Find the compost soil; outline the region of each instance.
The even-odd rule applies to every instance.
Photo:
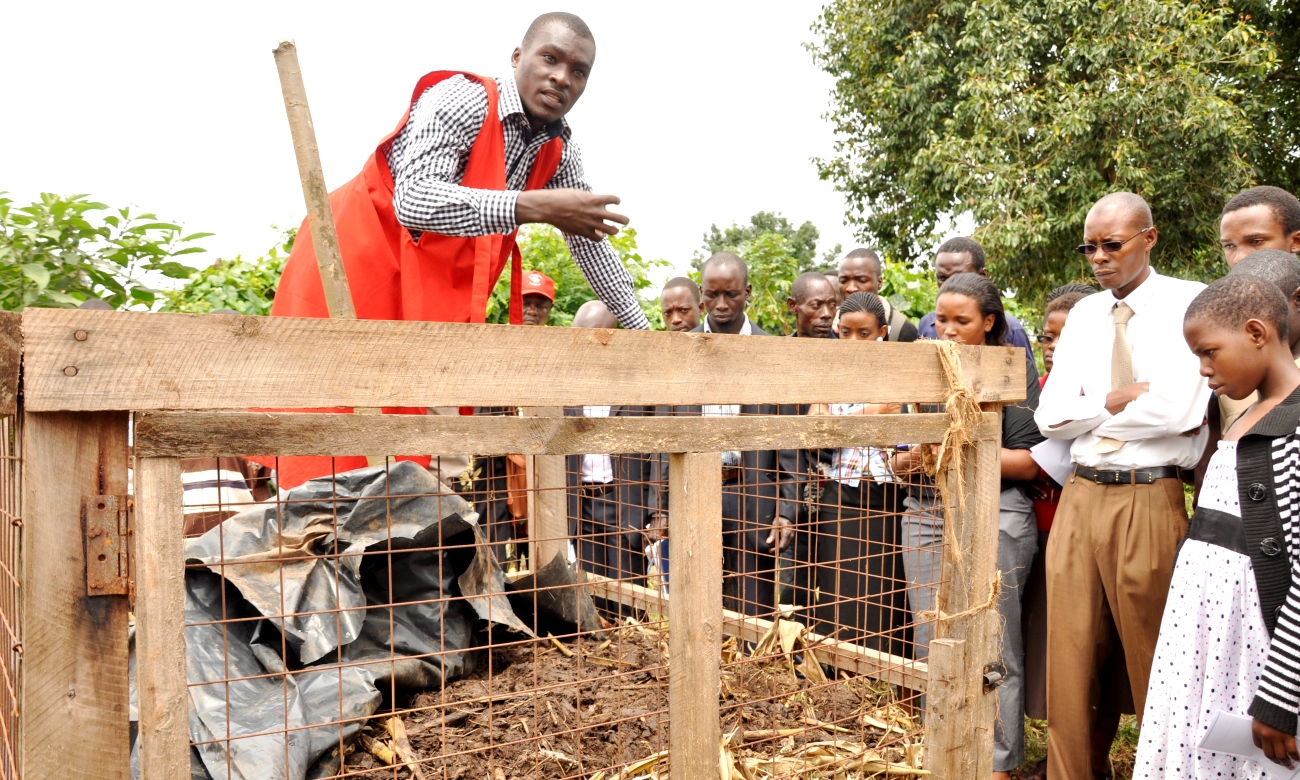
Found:
[[[565,641],[537,640],[487,650],[477,672],[440,690],[418,693],[401,713],[414,756],[427,780],[512,780],[516,778],[590,777],[603,770],[606,778],[618,775],[618,769],[668,750],[668,633],[643,626],[625,626],[609,633],[607,642],[584,637]],[[863,725],[862,715],[905,723],[898,705],[891,705],[889,688],[861,677],[813,683],[793,669],[798,656],[741,657],[731,640],[724,646],[722,680],[722,733],[733,734],[730,745],[751,755],[790,754],[811,743],[842,741],[876,748],[890,760],[903,760],[900,735]],[[413,778],[409,768],[385,768],[380,760],[357,746],[343,771],[355,778]],[[370,725],[377,737],[387,737],[381,717]]]

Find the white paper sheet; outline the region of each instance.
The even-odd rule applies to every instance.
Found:
[[[1064,485],[1072,470],[1072,464],[1070,450],[1073,440],[1047,439],[1031,448],[1031,456],[1038,465],[1054,480],[1060,485]]]
[[[1293,780],[1300,775],[1300,764],[1292,771],[1269,760],[1264,754],[1262,750],[1254,745],[1252,734],[1252,719],[1222,711],[1217,711],[1209,729],[1198,745],[1198,749],[1219,753],[1223,753],[1253,760],[1264,770],[1265,775],[1273,780]]]

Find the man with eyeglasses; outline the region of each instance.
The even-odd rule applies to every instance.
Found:
[[[1108,767],[1093,765],[1090,747],[1101,667],[1117,635],[1123,647],[1136,711],[1142,712],[1176,550],[1187,524],[1182,480],[1199,461],[1207,437],[1201,434],[1210,391],[1182,335],[1183,314],[1204,284],[1161,276],[1149,264],[1159,236],[1147,203],[1136,194],[1123,192],[1102,197],[1087,214],[1080,252],[1086,256],[1103,291],[1077,302],[1055,347],[1053,373],[1042,394],[1035,418],[1045,437],[1074,441],[1069,449],[1074,468],[1063,489],[1047,548],[1049,776],[1056,780],[1107,776]]]

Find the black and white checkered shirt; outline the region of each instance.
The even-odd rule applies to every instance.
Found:
[[[429,232],[464,237],[509,233],[516,229],[515,206],[542,145],[558,136],[565,140],[561,163],[547,187],[592,190],[585,180],[578,147],[570,141],[570,130],[563,118],[534,134],[531,130],[513,78],[497,79],[506,158],[507,190],[501,191],[468,188],[460,185],[472,146],[487,115],[487,94],[482,86],[458,74],[427,89],[412,109],[408,123],[391,142],[387,155],[395,186],[394,207],[399,222],[414,233]],[[632,281],[607,239],[599,242],[565,233],[564,237],[573,257],[590,285],[626,329],[648,329],[649,325],[638,304]]]

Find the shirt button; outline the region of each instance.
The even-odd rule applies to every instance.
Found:
[[[1262,540],[1260,544],[1260,548],[1263,553],[1269,557],[1273,557],[1277,555],[1281,552],[1282,548],[1278,541],[1274,538],[1269,537]]]
[[[1253,501],[1261,501],[1267,496],[1267,489],[1262,483],[1252,483],[1247,489],[1247,496]]]

